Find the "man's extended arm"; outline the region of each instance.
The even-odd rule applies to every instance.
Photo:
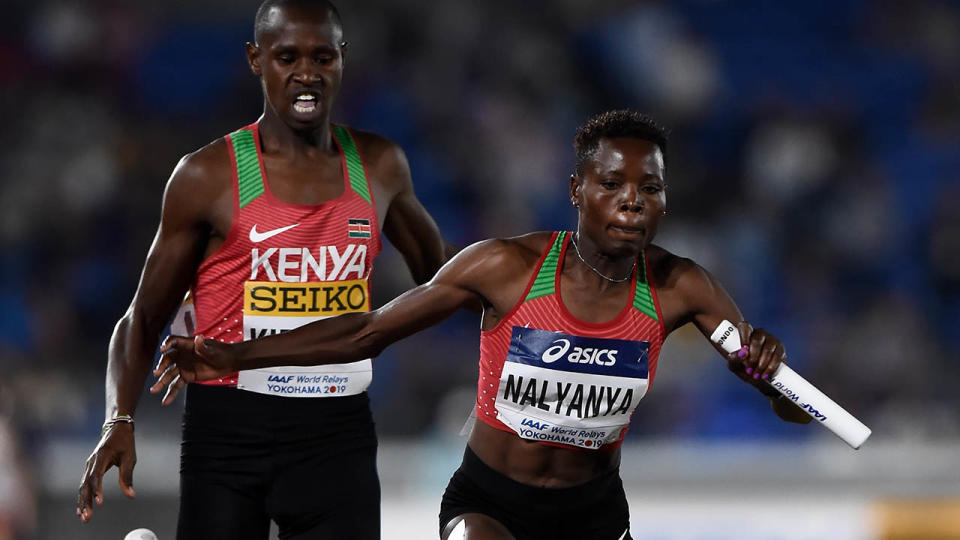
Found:
[[[105,417],[107,421],[122,416],[133,417],[162,331],[182,300],[202,256],[210,230],[206,220],[212,201],[222,189],[206,174],[202,159],[193,155],[182,160],[172,174],[165,191],[160,225],[146,259],[137,290],[129,307],[114,329],[109,346],[105,385],[106,403]],[[102,505],[102,476],[112,466],[118,466],[121,486],[127,496],[133,497],[132,476],[136,458],[132,423],[117,422],[103,432],[100,440],[87,461],[77,499],[77,515],[86,523],[92,516],[92,499]]]

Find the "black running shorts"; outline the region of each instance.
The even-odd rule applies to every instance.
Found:
[[[446,525],[457,516],[468,513],[479,513],[491,517],[503,525],[519,540],[561,539],[582,540],[629,540],[629,514],[627,502],[618,470],[612,470],[581,485],[561,489],[540,488],[516,482],[482,462],[468,446],[461,465],[450,480],[442,499],[439,524],[441,533]]]
[[[367,394],[334,398],[290,398],[259,394],[230,388],[191,384],[188,388],[184,414],[180,478],[181,501],[177,536],[178,540],[268,540],[270,519],[278,523],[280,539],[380,539],[380,492],[376,466],[377,443]]]

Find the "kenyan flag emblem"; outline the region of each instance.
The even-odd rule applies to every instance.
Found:
[[[348,220],[348,237],[353,238],[371,238],[371,229],[369,220],[365,219],[354,219],[352,218]]]

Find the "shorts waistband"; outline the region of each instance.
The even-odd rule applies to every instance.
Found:
[[[609,489],[620,484],[619,468],[612,469],[582,484],[563,488],[549,488],[534,486],[518,482],[492,468],[482,461],[470,447],[466,446],[460,471],[487,493],[495,494],[503,499],[523,501],[528,504],[532,501],[538,501],[542,504],[568,504],[572,501],[576,501],[580,504],[586,504],[609,496]]]
[[[237,389],[233,387],[189,384],[186,390],[186,412],[205,410],[227,414],[241,414],[254,416],[329,415],[344,415],[369,412],[370,408],[369,398],[366,392],[354,395],[332,398],[295,398],[262,394]]]

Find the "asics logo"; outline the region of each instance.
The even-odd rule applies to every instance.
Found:
[[[250,231],[249,236],[250,242],[257,243],[270,238],[293,228],[299,225],[299,223],[263,232],[257,232],[257,226],[255,223]]]
[[[570,344],[569,340],[565,339],[559,339],[554,341],[552,346],[545,350],[541,358],[544,363],[551,363],[557,360],[563,356],[569,348]]]
[[[567,357],[567,361],[571,363],[590,364],[594,364],[604,366],[613,366],[616,362],[616,356],[619,351],[615,349],[586,348],[574,346],[572,351]],[[550,347],[545,350],[541,356],[543,363],[552,363],[565,356],[570,348],[570,341],[562,338],[553,341]]]

